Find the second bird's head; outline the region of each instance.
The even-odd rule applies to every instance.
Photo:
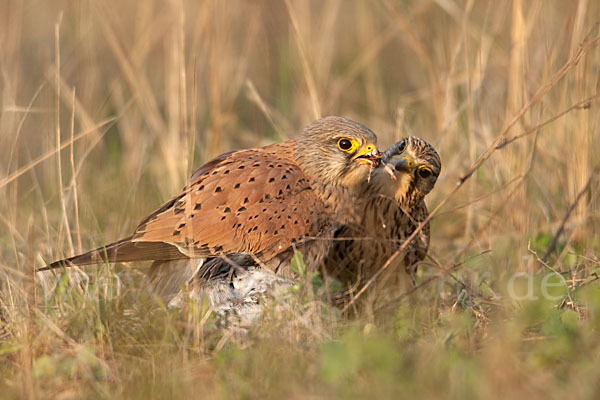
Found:
[[[441,160],[436,150],[424,140],[411,135],[396,143],[386,150],[383,160],[385,173],[380,173],[378,179],[392,193],[387,193],[401,203],[413,202],[421,199],[433,189],[441,170]],[[392,179],[387,176],[382,175],[391,175]]]
[[[377,142],[377,137],[371,130],[359,123],[340,117],[326,117],[315,121],[308,125],[297,140],[296,155],[303,170],[314,179],[324,184],[348,187],[355,187],[367,180],[374,168],[380,168],[383,155],[376,146]]]

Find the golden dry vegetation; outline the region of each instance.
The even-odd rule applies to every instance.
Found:
[[[1,0],[0,13],[0,398],[284,398],[590,398],[600,397],[600,191],[600,100],[600,2],[583,0],[481,1],[433,0],[223,1],[147,0],[63,1]],[[428,202],[434,212],[430,258],[420,267],[418,289],[379,308],[375,319],[345,314],[303,291],[288,315],[265,319],[244,339],[215,328],[217,321],[201,304],[185,316],[167,310],[138,287],[146,265],[89,267],[75,273],[34,274],[45,263],[128,235],[140,219],[180,189],[194,168],[223,151],[266,144],[295,136],[304,125],[321,115],[349,116],[375,130],[383,149],[405,135],[417,135],[431,142],[442,156],[443,172]]]

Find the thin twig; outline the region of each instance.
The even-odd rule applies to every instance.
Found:
[[[287,136],[285,132],[290,130],[289,128],[285,129],[280,126],[275,120],[274,116],[275,112],[267,105],[258,92],[253,82],[249,78],[246,82],[246,86],[249,92],[248,94],[248,98],[257,105],[263,114],[277,134],[281,140],[285,140]]]
[[[500,149],[515,141],[531,134],[535,132],[543,127],[552,123],[559,119],[570,112],[577,109],[589,109],[593,100],[595,100],[600,97],[599,92],[581,101],[576,103],[549,119],[535,126],[528,129],[521,133],[510,138],[506,139],[499,144],[495,149]]]
[[[315,81],[309,63],[301,36],[298,23],[296,17],[296,15],[291,5],[289,0],[285,0],[286,6],[294,32],[294,37],[299,51],[307,86],[311,100],[313,111],[313,117],[317,119],[321,118],[321,109]]]
[[[398,295],[380,306],[376,307],[375,311],[381,310],[391,306],[421,288],[441,277],[449,274],[456,269],[464,265],[468,261],[474,258],[479,257],[492,251],[488,249],[481,252],[460,262],[453,264],[447,268],[445,268],[440,264],[436,264],[440,272],[436,273],[409,290]],[[493,300],[482,296],[486,301],[491,301]]]
[[[552,253],[556,246],[559,238],[562,234],[564,232],[565,226],[571,215],[574,210],[583,196],[589,189],[594,178],[596,174],[600,173],[600,162],[594,169],[590,175],[589,179],[581,191],[577,195],[575,200],[569,207],[567,211],[564,216],[562,221],[551,242],[541,260],[544,264],[546,262],[550,254]]]
[[[55,71],[56,87],[56,91],[55,128],[57,156],[56,158],[58,182],[63,225],[59,227],[59,238],[63,226],[66,232],[66,236],[70,251],[74,253],[74,248],[67,212],[65,194],[62,176],[62,165],[61,152],[57,150],[60,148],[61,140],[61,130],[60,107],[61,100],[60,73],[61,68],[60,47],[60,27],[62,20],[62,12],[61,12],[55,25],[55,57],[56,67]]]
[[[0,181],[0,188],[1,188],[12,182],[22,175],[26,173],[39,164],[55,155],[60,151],[68,147],[72,144],[71,140],[66,140],[60,144],[60,146],[52,149],[46,153],[38,157],[26,165],[20,168],[19,169]],[[82,131],[73,138],[73,142],[77,141],[86,136],[97,131],[98,129],[106,126],[106,132],[119,117],[110,117],[95,125],[95,126],[87,130]]]
[[[530,248],[530,243],[528,243],[528,251],[536,257],[537,261],[541,263],[544,267],[548,269],[560,278],[565,287],[567,291],[567,295],[559,305],[560,308],[564,304],[566,299],[568,299],[572,305],[573,301],[571,294],[571,289],[563,275],[549,265],[542,259],[538,256],[537,252]]]
[[[82,251],[82,245],[80,224],[79,215],[78,192],[77,181],[77,177],[74,159],[74,145],[75,125],[76,95],[76,91],[73,87],[72,96],[72,113],[71,117],[70,158],[71,171],[72,177],[71,184],[73,191],[74,211],[75,217],[75,221],[77,236],[77,251],[80,252]]]

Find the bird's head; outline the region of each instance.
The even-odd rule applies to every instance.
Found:
[[[400,203],[412,203],[423,198],[432,190],[441,171],[441,160],[435,149],[424,140],[416,137],[410,136],[396,143],[384,152],[383,162],[385,166],[380,170],[390,176],[392,180],[384,173],[379,173],[378,180],[381,185],[385,187],[385,191],[392,191],[388,195],[392,196]]]
[[[296,156],[302,169],[305,173],[323,184],[341,186],[352,188],[369,179],[370,175],[374,168],[380,168],[383,155],[376,147],[377,138],[375,134],[366,127],[356,122],[340,117],[326,117],[315,121],[306,127],[296,143]]]

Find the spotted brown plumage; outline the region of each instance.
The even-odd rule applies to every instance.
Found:
[[[147,217],[137,228],[132,237],[133,242],[163,242],[166,238],[184,254],[192,258],[239,252],[252,252],[268,260],[293,243],[301,244],[308,237],[317,236],[326,223],[324,203],[312,190],[308,178],[293,158],[293,148],[296,142],[290,141],[258,149],[244,150],[216,158],[210,167],[197,171],[192,178],[192,182],[165,209],[161,209]]]
[[[143,220],[130,237],[89,252],[52,263],[41,270],[63,266],[113,262],[156,260],[158,265],[175,260],[194,258],[206,258],[238,253],[251,254],[258,262],[276,266],[285,265],[283,261],[291,256],[292,248],[296,247],[306,252],[309,260],[315,260],[327,253],[329,235],[336,226],[356,219],[352,207],[360,183],[367,180],[374,166],[378,166],[382,154],[375,148],[376,136],[369,129],[358,123],[339,117],[326,117],[312,123],[304,129],[298,139],[259,148],[236,151],[218,156],[198,169],[181,192]]]
[[[408,137],[385,150],[384,162],[386,167],[375,172],[369,182],[363,184],[361,197],[362,218],[359,222],[345,225],[338,230],[330,252],[325,259],[324,271],[330,276],[340,281],[350,292],[359,290],[391,257],[404,242],[429,215],[424,198],[432,190],[441,171],[440,157],[434,148],[424,140],[416,137]],[[405,289],[413,285],[417,264],[424,259],[428,251],[430,227],[428,222],[405,249],[403,258],[396,258],[387,269],[391,274],[381,279],[393,279],[397,284]],[[395,179],[391,180],[386,172],[391,172]]]

